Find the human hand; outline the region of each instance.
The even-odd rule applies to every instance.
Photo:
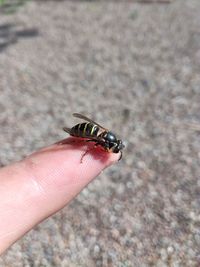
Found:
[[[120,154],[115,154],[104,151],[100,147],[94,148],[92,143],[88,143],[80,142],[76,143],[73,138],[69,138],[62,142],[58,143],[34,153],[21,161],[0,169],[0,254],[3,252],[17,240],[37,224],[63,207],[67,204],[93,179],[105,168],[117,161],[119,158]],[[81,163],[82,156],[87,150],[89,151],[83,158]]]

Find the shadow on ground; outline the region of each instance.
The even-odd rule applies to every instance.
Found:
[[[0,9],[0,13],[9,14],[11,14],[17,11],[19,7],[23,6],[25,3],[29,1],[29,0],[3,0],[5,1],[1,2]]]
[[[34,28],[24,29],[21,30],[16,26],[17,25],[5,23],[7,24],[1,24],[0,27],[0,52],[1,52],[9,46],[16,43],[22,38],[29,38],[36,37],[40,34],[39,33],[38,29]]]

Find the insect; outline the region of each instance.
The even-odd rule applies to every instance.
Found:
[[[83,115],[78,113],[74,113],[73,116],[84,120],[88,122],[79,123],[71,128],[64,127],[63,130],[71,135],[71,136],[84,138],[88,142],[94,142],[96,146],[100,146],[109,152],[116,153],[121,152],[120,158],[119,160],[122,158],[122,150],[124,147],[122,140],[118,139],[117,138],[114,133],[106,129],[99,124],[94,121]]]

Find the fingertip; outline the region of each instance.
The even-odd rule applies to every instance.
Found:
[[[120,153],[117,154],[108,152],[103,149],[99,146],[95,147],[93,143],[84,142],[83,140],[79,139],[79,140],[72,138],[68,138],[48,147],[43,149],[29,156],[25,161],[28,161],[28,164],[31,168],[31,172],[34,172],[34,175],[39,183],[46,189],[56,190],[56,188],[60,188],[69,187],[69,185],[74,183],[79,184],[83,187],[89,183],[93,179],[104,169],[117,162],[120,157]]]

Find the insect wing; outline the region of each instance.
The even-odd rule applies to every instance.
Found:
[[[71,132],[71,128],[65,127],[62,129],[66,132],[70,134]]]
[[[87,121],[92,123],[98,126],[102,129],[106,131],[108,130],[106,129],[102,126],[96,122],[81,114],[77,113],[73,113],[73,116]]]

